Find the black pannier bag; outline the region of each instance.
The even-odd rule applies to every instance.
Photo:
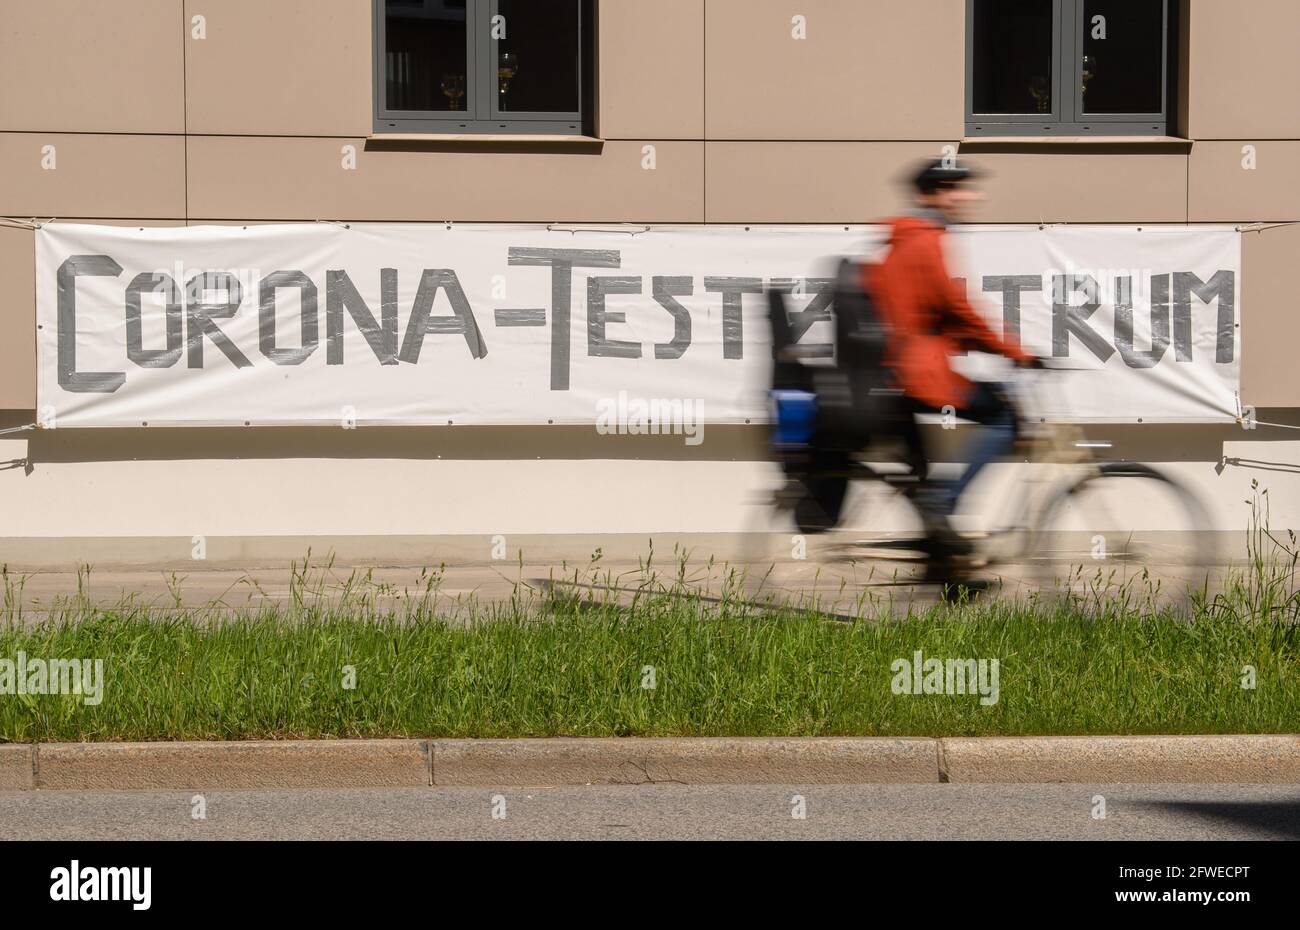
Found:
[[[848,488],[848,474],[854,455],[871,443],[873,430],[901,425],[900,399],[884,363],[889,332],[870,293],[863,285],[862,265],[844,258],[838,266],[832,300],[836,362],[835,367],[804,365],[792,340],[782,292],[775,289],[769,293],[769,315],[772,323],[774,359],[773,396],[775,407],[774,446],[787,476],[798,486],[793,515],[801,532],[816,533],[831,529],[838,523]]]

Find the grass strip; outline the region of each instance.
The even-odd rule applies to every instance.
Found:
[[[354,575],[327,593],[305,564],[295,567],[286,603],[249,612],[217,606],[163,610],[131,601],[104,610],[78,595],[58,604],[39,624],[24,618],[21,582],[0,571],[0,741],[169,740],[428,737],[663,736],[896,736],[1283,733],[1300,732],[1300,601],[1296,534],[1271,535],[1257,497],[1248,562],[1214,590],[1193,595],[1188,609],[1173,610],[1132,584],[1050,599],[978,600],[836,623],[816,611],[754,602],[743,580],[704,597],[692,584],[685,556],[665,574],[644,565],[639,578],[592,579],[585,596],[540,597],[527,589],[505,604],[458,603],[449,614],[434,571],[414,597]],[[84,694],[15,693],[19,653],[26,661],[62,659],[102,662],[104,688],[98,704]],[[945,678],[944,693],[905,693],[899,662],[912,663],[929,659],[997,664],[997,694],[953,693]],[[635,596],[598,594],[631,587]]]
[[[374,737],[970,735],[1296,732],[1300,727],[1300,627],[1289,618],[1240,619],[1222,611],[1195,618],[1127,613],[1099,616],[1062,607],[1049,613],[1026,605],[987,603],[938,608],[904,618],[833,624],[801,610],[751,613],[653,594],[632,608],[559,602],[534,609],[484,606],[478,616],[452,623],[435,616],[353,616],[327,607],[318,615],[275,609],[235,618],[174,617],[164,620],[128,609],[101,611],[0,632],[0,657],[103,659],[104,688],[101,703],[88,705],[83,694],[0,694],[0,739],[13,741],[344,738]],[[925,659],[998,660],[996,703],[974,694],[898,694],[899,660],[913,661],[918,650]],[[1243,687],[1247,665],[1254,669],[1254,687]]]

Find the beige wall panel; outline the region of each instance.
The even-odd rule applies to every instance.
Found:
[[[1189,128],[1192,139],[1300,138],[1300,2],[1289,0],[1193,0],[1190,18]]]
[[[20,409],[26,410],[35,408],[35,301],[34,230],[0,225],[0,278],[4,283],[5,300],[0,302],[0,369],[0,410]]]
[[[183,131],[182,12],[177,0],[114,0],[110,3],[75,0],[4,0],[0,23],[0,130],[33,131],[166,133]]]
[[[1192,150],[1190,164],[1189,212],[1191,221],[1300,220],[1300,141],[1234,141],[1230,142],[1197,142]],[[1255,169],[1243,169],[1243,147],[1249,144],[1255,147]],[[1294,105],[1300,110],[1300,95]]]
[[[1300,284],[1296,271],[1300,263],[1300,226],[1289,226],[1242,233],[1242,403],[1265,407],[1300,407],[1300,379],[1297,375],[1297,362],[1300,357]]]
[[[372,129],[372,11],[368,0],[186,0],[186,20],[199,13],[207,18],[207,39],[186,39],[186,57],[189,131],[195,133],[333,135],[369,134]]]
[[[1036,153],[970,153],[969,162],[990,172],[984,183],[987,198],[976,214],[979,222],[1089,222],[1096,223],[1185,222],[1186,213],[1187,156],[1177,153],[1122,153],[1106,154],[1046,149]]]
[[[599,108],[598,131],[602,137],[616,139],[702,139],[704,124],[704,0],[601,0],[598,11],[599,46],[598,51]]]
[[[897,212],[903,205],[906,191],[903,182],[910,166],[926,157],[938,157],[942,143],[761,142],[711,142],[707,144],[707,209],[709,222],[774,222],[849,223],[866,222]]]
[[[4,280],[7,299],[0,306],[0,331],[5,335],[0,341],[0,410],[34,410],[36,403],[35,295],[35,230],[0,226],[0,280]],[[165,221],[109,220],[87,218],[59,220],[68,223],[82,222],[118,226],[144,225],[151,226],[181,226],[180,220]]]
[[[140,216],[179,218],[184,216],[184,138],[179,136],[34,133],[0,133],[0,215],[109,217]],[[42,168],[44,146],[54,146],[54,169]]]
[[[707,144],[708,214],[709,222],[858,222],[897,210],[903,203],[903,178],[915,162],[938,155],[943,143],[747,142],[711,142]],[[1186,158],[1178,154],[1079,154],[1046,151],[1040,154],[973,154],[963,157],[991,172],[985,183],[987,197],[976,218],[982,222],[1185,222]]]
[[[362,139],[202,138],[190,139],[190,217],[203,218],[509,221],[534,222],[559,221],[699,222],[703,213],[703,145],[691,142],[655,142],[656,169],[643,170],[642,142],[609,142],[596,151],[562,149],[530,151],[450,147],[437,151],[364,149]],[[357,170],[342,170],[342,145],[357,146]]]
[[[962,136],[964,125],[965,0],[707,0],[707,137],[711,139],[902,139],[947,139]],[[806,16],[807,39],[792,39],[792,16]]]

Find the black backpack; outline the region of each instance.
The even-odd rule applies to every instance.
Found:
[[[883,376],[888,333],[887,327],[879,312],[876,302],[869,290],[863,286],[863,265],[844,258],[838,266],[832,302],[835,322],[837,366],[846,370]]]
[[[891,377],[885,363],[888,338],[888,329],[872,294],[863,285],[862,264],[845,258],[838,266],[832,301],[835,337],[835,368],[814,369],[813,380],[818,407],[819,441],[826,446],[848,450],[858,450],[869,442],[871,434],[891,412],[896,394],[890,389]]]
[[[884,364],[888,332],[873,297],[862,284],[861,264],[848,259],[842,259],[837,269],[831,308],[834,325],[836,369],[863,378],[878,380],[882,383],[887,380]],[[812,373],[829,369],[812,368],[796,358],[787,356],[786,350],[795,347],[783,291],[773,288],[768,293],[774,358],[773,389],[812,389]]]
[[[783,351],[794,345],[782,292],[775,289],[769,292],[769,317],[772,326],[774,355],[773,390],[809,391],[815,396],[815,423],[809,445],[804,452],[785,450],[780,459],[788,476],[797,480],[804,490],[793,511],[800,531],[817,534],[837,525],[849,482],[843,474],[854,454],[870,444],[872,433],[884,424],[896,422],[898,398],[885,365],[888,330],[872,295],[863,285],[862,265],[844,258],[838,266],[832,300],[836,365],[831,367],[805,365],[794,355]]]

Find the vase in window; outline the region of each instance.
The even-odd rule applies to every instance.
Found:
[[[499,80],[499,94],[503,101],[509,91],[510,81],[518,74],[519,62],[517,54],[510,52],[506,52],[500,55],[498,74]]]
[[[464,96],[466,89],[466,80],[464,74],[455,73],[453,74],[444,74],[441,81],[441,91],[449,99],[449,110],[461,110],[460,101]]]

